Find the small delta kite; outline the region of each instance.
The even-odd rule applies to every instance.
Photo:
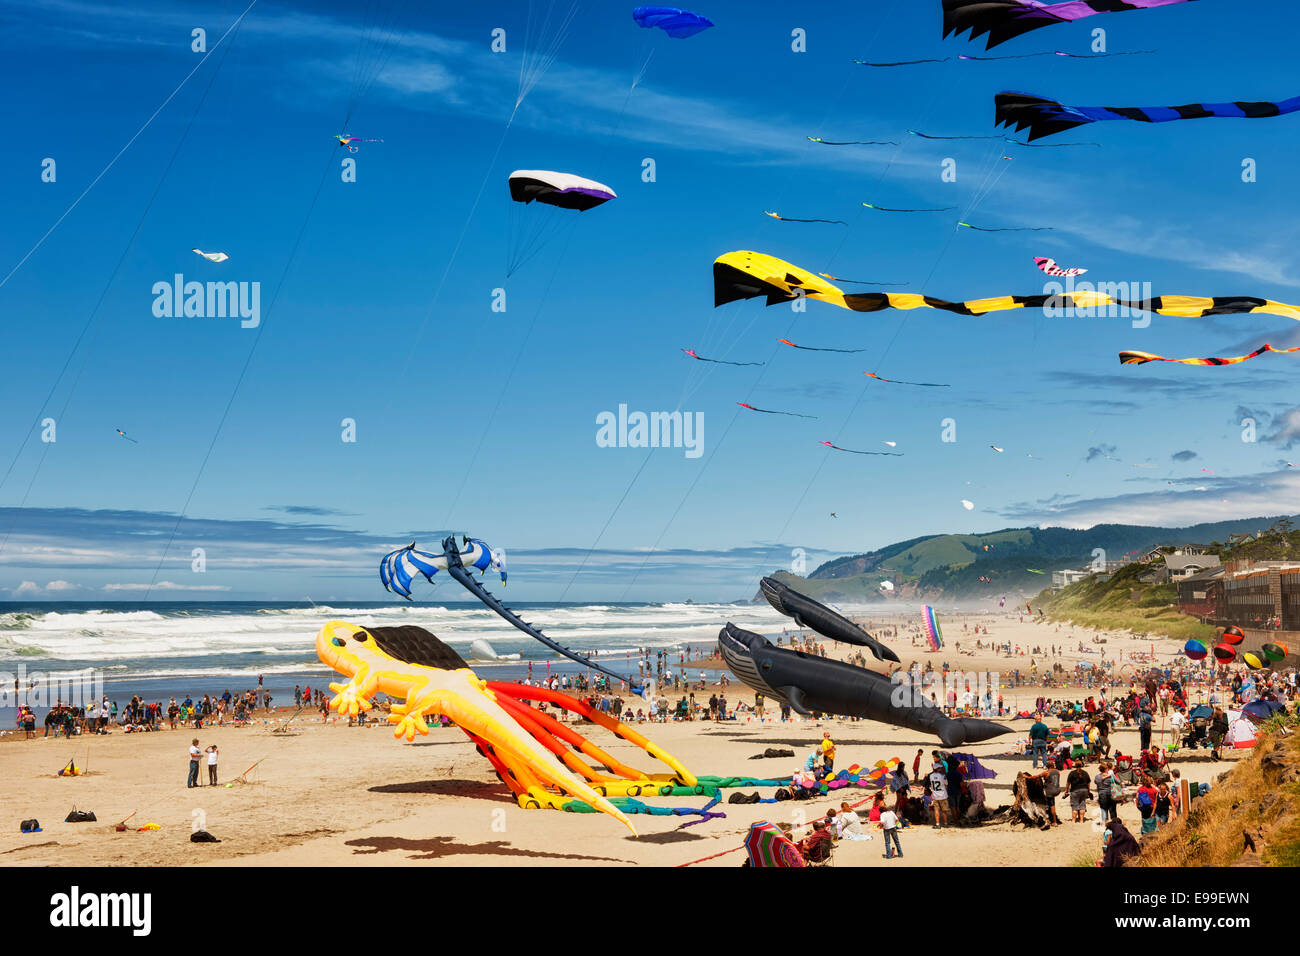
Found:
[[[210,261],[216,263],[226,262],[230,258],[225,252],[206,252],[197,248],[193,248],[192,251]]]

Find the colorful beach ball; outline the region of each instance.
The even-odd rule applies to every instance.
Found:
[[[1236,656],[1236,650],[1230,643],[1220,643],[1214,647],[1213,652],[1217,660],[1222,663],[1228,663],[1234,660]]]
[[[1249,669],[1254,670],[1262,669],[1266,666],[1255,653],[1246,652],[1242,655],[1242,659],[1246,664]]]
[[[1187,657],[1195,661],[1201,661],[1207,656],[1208,650],[1205,644],[1197,640],[1188,640],[1184,647],[1184,651]]]
[[[1222,637],[1223,641],[1231,645],[1235,645],[1241,642],[1246,636],[1239,626],[1231,625],[1224,629]]]
[[[1285,644],[1275,643],[1264,644],[1262,650],[1269,661],[1281,661],[1289,654],[1289,650]]]

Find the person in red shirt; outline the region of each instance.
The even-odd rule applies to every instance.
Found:
[[[923,754],[923,749],[918,749],[913,762],[913,772],[912,779],[916,780],[920,780],[920,767]]]
[[[819,820],[813,824],[813,832],[797,845],[806,862],[823,862],[828,856],[832,846],[832,838],[828,829],[823,821]]]

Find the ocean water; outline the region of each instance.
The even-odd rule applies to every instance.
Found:
[[[517,630],[477,603],[323,605],[251,602],[114,604],[0,602],[0,688],[12,690],[15,677],[49,681],[49,675],[90,669],[103,680],[104,692],[121,707],[136,693],[153,700],[255,688],[260,675],[276,706],[291,704],[294,684],[318,686],[340,678],[316,659],[314,635],[327,620],[338,618],[363,626],[418,624],[438,635],[488,679],[513,680],[529,673],[576,672],[583,669]],[[795,628],[765,604],[573,604],[531,603],[512,608],[559,643],[595,658],[615,672],[636,674],[641,653],[665,651],[671,668],[699,653],[711,654],[719,628],[727,621],[772,637]],[[474,640],[486,640],[500,660],[483,660],[470,649]]]

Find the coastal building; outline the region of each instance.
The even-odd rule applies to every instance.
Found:
[[[1224,623],[1233,623],[1243,627],[1280,627],[1284,629],[1300,629],[1300,563],[1283,561],[1252,562],[1246,559],[1230,562],[1222,582],[1222,594],[1217,606],[1216,619]]]
[[[1223,591],[1223,580],[1227,572],[1225,567],[1220,565],[1183,577],[1177,582],[1178,594],[1178,608],[1181,613],[1195,615],[1204,619],[1217,619]]]
[[[1066,569],[1052,572],[1052,579],[1051,592],[1055,593],[1088,577],[1092,572],[1087,569]]]
[[[1216,555],[1178,553],[1165,556],[1165,566],[1168,571],[1168,579],[1174,583],[1190,576],[1221,565],[1220,558]]]

